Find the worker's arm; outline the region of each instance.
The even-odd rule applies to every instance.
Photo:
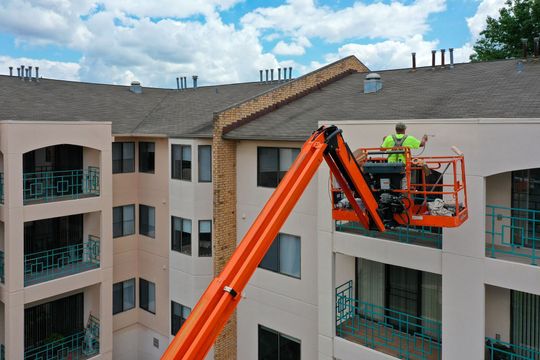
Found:
[[[420,147],[424,147],[426,143],[428,140],[428,136],[425,134],[424,134],[420,142],[420,146],[419,144]]]

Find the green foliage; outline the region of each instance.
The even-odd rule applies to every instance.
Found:
[[[534,44],[533,38],[540,36],[540,0],[508,0],[505,7],[499,10],[499,18],[495,19],[491,17],[487,17],[486,28],[480,34],[481,36],[474,46],[475,54],[471,55],[471,61],[483,61],[509,58],[522,56],[522,38],[528,38],[528,43],[529,53],[532,53]]]

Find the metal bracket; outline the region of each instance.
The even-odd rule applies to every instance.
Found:
[[[232,287],[226,286],[225,286],[223,290],[226,292],[228,292],[234,299],[238,294]]]

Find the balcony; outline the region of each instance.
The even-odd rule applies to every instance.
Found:
[[[23,184],[24,204],[29,204],[82,198],[95,196],[99,196],[100,192],[100,170],[96,167],[90,167],[86,169],[57,171],[46,171],[26,173],[23,174]]]
[[[95,236],[89,235],[87,241],[80,244],[66,246],[34,253],[26,254],[24,258],[25,280],[25,286],[31,285],[94,269],[99,268],[100,264],[100,239]]]
[[[5,283],[5,274],[4,251],[0,251],[0,283]]]
[[[352,297],[353,291],[352,280],[336,288],[336,334],[340,337],[359,344],[393,356],[405,359],[432,360],[441,360],[441,322],[414,316],[387,308],[360,301]]]
[[[540,359],[540,351],[528,347],[515,345],[510,343],[498,340],[492,338],[486,337],[486,343],[485,347],[486,351],[486,355],[485,359],[490,360],[533,360]]]
[[[65,337],[58,336],[58,338],[51,337],[50,341],[43,345],[35,347],[29,347],[25,349],[25,353],[24,360],[74,359],[81,360],[88,359],[95,356],[99,353],[99,330],[96,332],[95,328],[86,327],[86,329],[75,333],[69,336]],[[99,327],[99,322],[97,322],[97,330]]]
[[[540,244],[540,210],[532,210],[491,205],[487,205],[486,210],[486,255],[495,258],[514,260],[528,263],[532,265],[538,265],[538,248]]]
[[[361,225],[355,222],[336,221],[336,231],[367,236],[370,237],[395,241],[403,243],[418,245],[440,249],[442,248],[442,232],[440,228],[415,226],[401,227],[386,231],[382,233],[376,230],[370,230],[366,229]]]

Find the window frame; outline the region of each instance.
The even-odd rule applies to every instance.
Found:
[[[113,218],[112,224],[113,230],[113,238],[118,238],[133,235],[135,234],[136,225],[136,221],[135,204],[129,204],[127,205],[121,205],[113,207]],[[126,208],[127,207],[131,207],[133,211],[133,232],[129,233],[125,233],[124,230],[124,225],[126,221],[124,218],[124,208]],[[122,210],[121,214],[122,218],[121,221],[115,221],[114,217],[115,209],[117,208],[121,208]],[[121,235],[115,236],[115,224],[116,224],[121,222],[122,226],[122,233]],[[132,220],[127,220],[130,221]]]
[[[171,216],[171,250],[188,256],[192,256],[193,252],[193,220],[176,216]],[[189,221],[191,224],[191,229],[189,243],[189,252],[183,251],[183,238],[182,234],[187,231],[184,231],[184,221]],[[180,222],[180,233],[181,235],[179,241],[179,246],[177,249],[175,246],[175,240],[174,236],[175,228],[175,219],[178,219]]]
[[[268,253],[268,251],[265,255],[258,266],[260,268],[271,272],[290,277],[294,279],[302,279],[302,267],[301,269],[302,262],[302,258],[301,253],[302,247],[301,236],[291,234],[287,233],[282,233],[280,232],[273,241],[271,246],[273,246],[276,241],[277,251],[277,271],[271,268],[265,267],[261,265],[266,257]],[[298,258],[299,264],[299,276],[297,276],[287,273],[282,272],[281,267],[280,253],[281,239],[281,235],[285,235],[290,236],[297,238],[300,243],[299,260]]]
[[[141,173],[145,173],[154,174],[155,172],[155,142],[145,141],[138,143],[139,157],[138,171]],[[152,154],[152,158],[150,162],[149,154]],[[153,147],[152,151],[148,151],[150,147]],[[143,165],[146,165],[147,169],[143,169]],[[145,157],[142,155],[146,155],[146,161],[143,161]],[[146,147],[145,151],[142,147]],[[148,160],[148,165],[146,163]]]
[[[156,235],[156,225],[155,221],[156,221],[155,207],[143,204],[139,204],[139,234],[142,235],[155,239]],[[153,225],[150,225],[151,221],[147,221],[151,218],[146,219],[146,223],[144,220],[144,217],[142,213],[143,209],[147,208],[149,217],[151,212],[150,209],[154,210],[153,211],[154,216],[153,219]],[[148,228],[148,232],[143,231],[143,226],[147,226]],[[153,227],[153,231],[150,231],[151,227]]]
[[[212,181],[212,145],[198,145],[198,150],[197,154],[198,158],[197,160],[198,164],[198,182],[201,183],[211,183]],[[201,162],[201,149],[206,149],[207,147],[210,151],[210,166],[209,170],[210,174],[210,178],[207,180],[201,180],[201,167],[202,169]]]
[[[262,355],[260,351],[261,351],[260,340],[260,330],[262,329],[273,334],[277,335],[278,342],[276,348],[278,356],[276,360],[280,360],[281,356],[280,349],[282,348],[280,343],[282,338],[285,338],[298,344],[299,348],[299,355],[300,355],[299,359],[302,359],[302,340],[291,336],[275,330],[263,325],[258,324],[257,339],[257,359],[260,359]]]
[[[130,278],[132,279],[128,279],[113,284],[113,315],[114,315],[134,309],[136,306],[136,278]],[[125,308],[124,305],[125,292],[124,283],[128,283],[126,282],[133,282],[133,306],[129,307],[130,308]],[[115,292],[114,291],[114,287],[118,285],[122,286],[121,298],[122,308],[121,310],[115,312],[115,310],[114,303],[115,305],[114,296]]]
[[[139,278],[139,308],[140,308],[146,311],[155,315],[157,310],[155,309],[157,308],[156,297],[157,292],[156,291],[156,287],[155,283],[147,280],[143,278]],[[153,312],[150,308],[149,304],[151,304],[150,297],[150,288],[151,284],[154,288],[154,296],[153,301],[154,307]],[[143,289],[144,287],[147,291],[146,298],[147,296],[147,301],[146,308],[143,300],[143,296],[145,295]],[[143,286],[143,283],[145,283],[145,286]]]
[[[193,177],[193,155],[192,146],[187,144],[171,144],[171,179],[191,182]],[[188,160],[184,160],[183,156],[184,152],[184,148],[190,148],[190,157],[189,164],[190,162],[189,173],[189,178],[184,178],[183,174],[184,172],[183,162]],[[175,160],[174,155],[175,153],[174,148],[180,148],[180,167],[178,173],[180,174],[178,178],[175,175]]]
[[[262,146],[258,146],[257,149],[257,187],[268,188],[276,188],[279,184],[283,178],[280,178],[280,172],[279,168],[280,160],[280,150],[285,150],[298,151],[293,161],[297,159],[296,158],[300,152],[300,148],[292,147],[282,147]],[[276,184],[272,186],[264,185],[261,184],[261,165],[260,158],[262,149],[273,149],[277,151],[277,169],[275,170],[276,174]],[[287,171],[290,169],[288,167]]]
[[[184,309],[189,309],[189,313],[188,317],[191,314],[192,308],[176,302],[172,300],[171,301],[171,328],[170,326],[171,335],[175,336],[181,328],[187,319],[183,317],[184,311]],[[180,309],[179,326],[175,333],[174,329],[175,325],[174,312],[174,306],[177,305],[181,308]]]
[[[112,174],[131,173],[135,173],[135,159],[136,157],[135,142],[129,141],[116,141],[112,143]],[[126,144],[131,144],[133,153],[132,158],[133,163],[132,167],[126,170],[125,161],[130,159],[126,158],[125,148],[124,145]],[[122,168],[118,171],[115,171],[114,158],[114,146],[120,146],[121,154],[120,163]]]
[[[212,257],[213,251],[212,246],[213,248],[213,237],[212,220],[206,220],[202,219],[204,220],[198,220],[198,256],[201,257]],[[210,224],[210,233],[209,231],[210,237],[210,253],[205,255],[201,255],[201,223],[203,223],[204,222],[209,222]]]

